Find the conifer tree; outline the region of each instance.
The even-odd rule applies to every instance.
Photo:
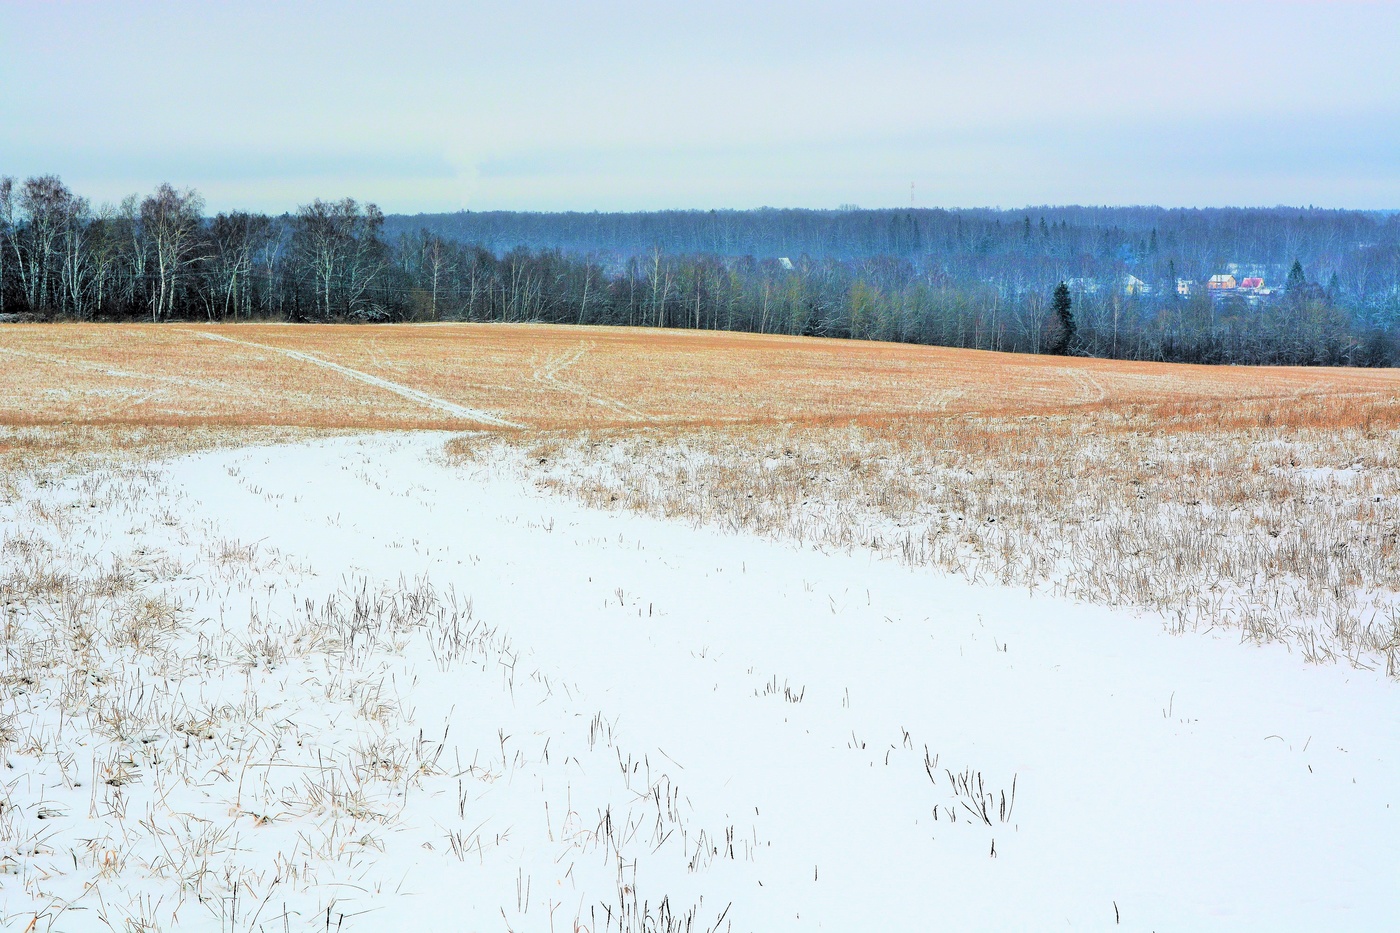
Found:
[[[1052,305],[1058,325],[1058,332],[1048,351],[1055,355],[1067,355],[1077,328],[1072,315],[1072,299],[1066,282],[1061,282],[1053,292]]]
[[[1286,283],[1286,287],[1288,291],[1292,292],[1302,288],[1306,285],[1306,277],[1300,261],[1296,259],[1289,271]]]

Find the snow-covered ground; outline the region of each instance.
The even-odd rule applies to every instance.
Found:
[[[445,436],[417,433],[206,453],[157,466],[142,482],[162,491],[79,510],[72,541],[125,567],[136,546],[165,560],[140,583],[175,604],[169,638],[202,663],[146,672],[177,728],[82,738],[82,702],[36,682],[3,709],[16,732],[3,778],[13,851],[0,878],[0,920],[23,927],[48,902],[38,929],[701,930],[1381,930],[1400,921],[1400,691],[1381,675],[1340,666],[1310,666],[1283,648],[1240,645],[1236,634],[1167,635],[1160,619],[965,581],[862,554],[829,553],[633,515],[589,510],[482,467],[451,467],[438,455]],[[66,771],[59,762],[63,717],[85,758]],[[82,480],[46,494],[82,502]],[[131,775],[114,786],[103,778],[126,761]]]

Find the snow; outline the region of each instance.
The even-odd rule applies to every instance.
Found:
[[[1360,464],[1354,464],[1344,469],[1328,468],[1297,469],[1292,471],[1293,475],[1306,482],[1325,487],[1330,481],[1342,485],[1352,485],[1362,474]]]
[[[332,914],[344,929],[581,930],[663,928],[661,900],[678,920],[693,909],[694,929],[751,930],[958,929],[1298,930],[1387,928],[1400,912],[1400,692],[1374,672],[1308,665],[1282,648],[1238,644],[1234,635],[1166,635],[1162,619],[962,580],[859,553],[830,553],[630,514],[591,511],[483,466],[451,467],[438,456],[445,434],[375,436],[201,454],[158,467],[187,535],[170,534],[161,546],[187,568],[210,541],[257,542],[262,556],[232,581],[166,579],[204,625],[247,626],[291,646],[307,601],[388,605],[410,618],[413,591],[439,623],[384,628],[363,655],[406,717],[359,721],[336,705],[334,663],[308,655],[251,665],[236,681],[188,686],[192,706],[247,703],[243,680],[287,736],[260,775],[150,796],[127,816],[170,821],[189,812],[236,835],[239,863],[277,874],[278,851],[309,868],[231,920],[228,899],[178,908],[178,888],[129,861],[123,885],[151,899],[161,929],[321,929]],[[416,739],[435,768],[414,779],[386,779],[362,820],[340,811],[336,844],[321,847],[329,810],[291,804],[294,773],[373,740],[408,748]],[[48,884],[80,901],[51,928],[104,930],[76,872]],[[83,787],[47,842],[51,850],[94,831]],[[478,627],[451,662],[438,655],[452,613]],[[112,547],[129,516],[93,514],[93,547]],[[980,783],[990,800],[983,823],[956,788]],[[0,901],[17,897],[9,876],[0,875]]]

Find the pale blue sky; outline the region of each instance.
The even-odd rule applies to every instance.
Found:
[[[213,209],[241,207],[280,212],[315,197],[355,196],[396,212],[504,208],[534,210],[909,204],[911,181],[918,206],[1015,206],[1050,203],[1400,207],[1400,2],[1320,2],[864,3],[730,2],[304,3],[0,2],[0,174],[56,173],[100,203],[168,181],[201,189]]]

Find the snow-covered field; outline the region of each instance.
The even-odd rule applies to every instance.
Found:
[[[24,930],[1039,930],[1374,930],[1394,928],[1400,908],[1400,693],[1381,673],[1309,664],[1282,646],[1241,645],[1236,631],[1168,636],[1162,619],[915,570],[866,554],[833,553],[630,514],[590,510],[487,465],[449,466],[440,434],[396,434],[207,453],[15,489],[1,507],[6,655],[0,675],[0,927]]]

